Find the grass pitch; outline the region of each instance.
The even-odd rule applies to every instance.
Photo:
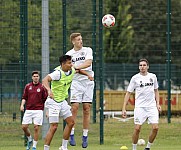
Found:
[[[110,118],[104,122],[104,143],[100,146],[100,136],[99,120],[96,124],[91,124],[89,134],[89,144],[87,150],[119,150],[122,145],[128,146],[128,150],[132,150],[131,139],[134,125],[133,124],[133,120],[126,122],[120,122],[112,118]],[[157,137],[153,145],[152,144],[151,150],[181,150],[181,117],[175,117],[170,120],[172,121],[169,125],[167,122],[167,118],[161,116],[159,127],[159,132]],[[24,144],[23,133],[21,129],[20,119],[15,120],[17,121],[12,121],[12,119],[7,119],[7,117],[5,121],[0,119],[0,150],[25,150]],[[82,127],[81,122],[81,118],[75,129],[75,134],[77,146],[72,147],[68,146],[68,150],[84,150],[81,146]],[[62,135],[62,131],[63,127],[61,122],[59,128],[56,133],[52,141],[51,146],[51,150],[58,150],[61,143]],[[142,127],[141,133],[140,134],[140,138],[143,138],[147,142],[148,137],[151,129],[151,126],[146,123]],[[44,140],[40,138],[37,146],[37,150],[43,150],[43,146]],[[138,146],[136,150],[143,150],[145,146]],[[30,127],[32,131],[32,126],[30,126]]]

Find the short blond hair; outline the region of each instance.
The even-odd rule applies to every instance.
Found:
[[[72,33],[70,36],[70,42],[72,42],[76,37],[81,36],[81,33]]]

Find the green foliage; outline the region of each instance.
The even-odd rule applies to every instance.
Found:
[[[161,1],[157,1],[153,0],[155,1],[136,1],[137,5],[135,5],[135,1],[130,2],[130,3],[132,7],[130,12],[133,16],[133,20],[131,22],[135,32],[134,37],[134,41],[136,44],[134,50],[133,52],[132,50],[132,60],[133,62],[137,62],[138,58],[145,57],[145,58],[149,58],[151,62],[149,63],[165,63],[165,58],[166,48],[166,33],[167,29],[166,20],[166,1],[162,0]],[[160,58],[162,57],[163,59]]]
[[[105,62],[130,63],[137,62],[138,58],[143,57],[149,57],[150,59],[150,63],[165,63],[166,56],[167,42],[166,32],[167,30],[167,2],[163,0],[143,1],[137,0],[133,1],[119,0],[107,0],[103,2],[104,14],[109,13],[113,14],[116,19],[116,23],[115,27],[108,29],[104,28],[104,54]],[[67,49],[70,49],[72,46],[69,41],[69,35],[73,32],[81,32],[83,35],[85,45],[91,46],[91,36],[90,32],[92,31],[92,1],[86,0],[75,1],[67,0],[66,3],[66,16],[62,16],[62,1],[50,1],[49,6],[50,48],[50,60],[52,63],[56,63],[58,58],[54,57],[62,54],[62,43],[63,39],[62,32],[62,23],[63,17],[66,17],[67,22],[66,27],[68,36],[66,37],[67,43]],[[1,44],[0,59],[0,63],[3,64],[14,62],[19,62],[20,36],[20,1],[16,0],[1,0],[0,6],[1,14],[1,25],[0,32],[2,36],[0,36]],[[42,11],[41,5],[41,1],[30,0],[28,3],[28,62],[34,62],[41,63],[41,33],[42,19],[41,15]],[[173,49],[172,58],[174,63],[179,63],[180,59],[176,57],[180,54],[180,42],[181,40],[179,32],[181,28],[179,25],[181,20],[180,13],[180,8],[181,4],[174,0],[172,2],[172,26],[172,51]],[[98,15],[98,7],[99,3],[96,4]],[[74,9],[79,7],[81,9]],[[154,53],[154,56],[150,58],[151,57]]]
[[[112,62],[118,63],[129,62],[130,58],[131,51],[132,51],[134,47],[133,38],[134,31],[131,25],[130,24],[131,18],[132,20],[132,16],[133,15],[129,14],[129,10],[131,7],[131,5],[126,2],[128,1],[124,0],[122,1],[118,0],[114,1],[114,4],[111,0],[109,1],[105,1],[107,2],[106,13],[113,12],[115,13],[111,13],[115,16],[116,20],[116,22],[115,27],[107,29],[105,29],[104,39],[104,43],[105,47],[104,46],[105,53],[104,51],[105,57],[105,61],[114,63]]]
[[[104,14],[110,13],[114,15],[116,19],[116,23],[114,27],[108,29],[104,28],[103,40],[104,52],[104,63],[126,64],[127,63],[132,64],[137,62],[139,58],[144,57],[149,58],[150,64],[166,64],[167,48],[167,9],[167,1],[161,0],[144,1],[136,0],[132,1],[122,0],[105,0],[103,3],[103,10]],[[96,2],[96,24],[92,24],[93,1],[87,0],[80,0],[78,1],[66,0],[66,16],[63,16],[62,1],[58,0],[49,0],[49,50],[50,64],[53,69],[53,64],[58,64],[58,58],[63,52],[63,48],[69,49],[73,47],[69,40],[69,35],[73,32],[81,32],[83,37],[84,46],[92,46],[93,43],[92,38],[92,33],[93,27],[96,27],[96,46],[95,53],[97,58],[93,58],[99,63],[99,53],[98,49],[99,45],[99,26],[98,18],[103,16],[98,16],[99,12],[99,1]],[[4,68],[8,66],[7,64],[19,64],[20,56],[20,34],[20,0],[0,0],[0,14],[1,18],[0,37],[1,44],[0,51],[0,62]],[[30,64],[34,63],[41,64],[42,57],[42,4],[40,0],[28,0],[28,60],[24,60]],[[171,0],[171,30],[172,28],[171,37],[171,54],[172,64],[177,65],[177,69],[172,75],[175,83],[180,84],[180,47],[181,39],[180,35],[181,27],[181,17],[180,9],[181,3],[176,0]],[[118,71],[117,75],[113,69],[115,81],[110,80],[111,84],[116,81],[118,76],[123,83],[123,81]],[[63,38],[63,26],[66,26],[66,30],[67,36]],[[63,19],[66,19],[66,24],[63,25]],[[66,46],[62,43],[66,38]],[[162,77],[166,79],[166,75]],[[98,66],[98,63],[94,65]]]
[[[4,64],[14,62],[18,62],[19,60],[19,21],[19,2],[10,0],[2,0],[0,3],[1,16],[1,20],[0,35],[1,33],[0,39],[1,43],[0,52],[0,64]]]
[[[34,62],[35,59],[37,63],[40,63],[41,61],[41,29],[41,4],[37,2],[33,1],[28,1],[28,58],[29,62]]]

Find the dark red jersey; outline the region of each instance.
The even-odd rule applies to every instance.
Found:
[[[22,98],[26,100],[26,110],[43,110],[44,108],[44,104],[48,95],[47,91],[40,82],[37,84],[33,84],[33,82],[29,83],[25,86],[24,91]]]

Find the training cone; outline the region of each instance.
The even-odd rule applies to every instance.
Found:
[[[123,146],[119,149],[124,150],[128,150],[127,146]]]

